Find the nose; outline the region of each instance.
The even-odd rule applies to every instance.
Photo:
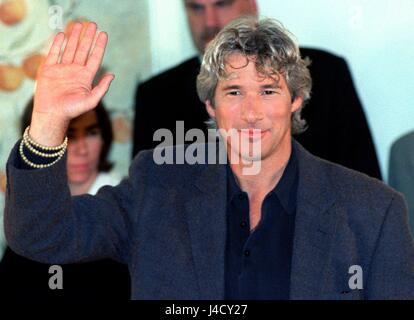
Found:
[[[264,113],[261,105],[259,101],[252,97],[246,96],[243,100],[241,108],[241,116],[242,120],[246,122],[250,125],[254,125],[256,123],[264,119]]]
[[[205,12],[205,22],[207,27],[218,27],[219,25],[219,21],[217,11],[214,7],[210,6],[207,6]]]
[[[77,138],[79,139],[75,139],[72,141],[73,149],[74,149],[76,154],[79,155],[86,155],[88,151],[88,149],[87,142],[85,138]]]

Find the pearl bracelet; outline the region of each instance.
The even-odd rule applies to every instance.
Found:
[[[55,147],[49,147],[41,145],[36,142],[30,138],[29,133],[30,126],[28,126],[25,131],[23,136],[23,140],[27,141],[30,144],[35,147],[44,151],[59,151],[63,149],[66,149],[68,141],[68,139],[66,135],[64,142],[60,145]]]
[[[38,169],[42,169],[50,167],[57,163],[63,156],[66,150],[66,147],[63,151],[63,153],[61,153],[57,159],[52,162],[48,164],[36,164],[32,162],[25,156],[23,148],[25,144],[24,141],[25,140],[22,140],[19,147],[19,152],[21,157],[26,164],[33,168]]]
[[[60,156],[64,154],[66,150],[66,147],[65,147],[59,151],[54,153],[44,153],[35,149],[30,143],[27,139],[28,138],[23,137],[23,141],[25,146],[33,153],[41,157],[48,158],[55,158]]]

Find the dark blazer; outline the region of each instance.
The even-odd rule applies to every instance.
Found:
[[[302,57],[308,57],[312,62],[310,69],[313,80],[313,93],[309,104],[304,108],[303,117],[308,123],[308,130],[295,138],[313,154],[322,158],[369,175],[381,179],[381,174],[374,145],[362,106],[356,92],[347,64],[343,59],[329,53],[319,50],[301,48]],[[141,84],[137,90],[134,129],[134,140],[133,155],[142,150],[155,148],[159,142],[153,142],[153,133],[160,128],[165,128],[175,132],[176,121],[185,121],[186,130],[197,128],[206,131],[205,121],[209,118],[204,105],[199,99],[196,90],[196,80],[200,67],[199,57],[195,57]]]
[[[63,274],[63,290],[51,290],[48,285],[49,278],[53,275],[49,273],[50,264],[45,264],[30,260],[14,252],[8,247],[0,264],[0,300],[5,301],[55,302],[86,302],[109,301],[127,301],[130,297],[130,284],[129,271],[125,265],[108,259],[86,263],[66,265],[62,266]]]
[[[226,208],[226,165],[155,165],[151,151],[141,152],[131,165],[129,178],[116,187],[104,187],[94,196],[70,197],[66,178],[65,161],[61,161],[52,167],[40,170],[22,170],[18,168],[20,160],[16,146],[10,156],[7,168],[8,184],[6,196],[5,219],[6,237],[11,248],[23,256],[46,263],[59,264],[103,258],[112,258],[129,265],[133,299],[224,299],[225,278]],[[312,156],[295,142],[299,171],[295,230],[290,285],[290,299],[399,299],[414,298],[414,244],[408,228],[406,206],[402,196],[377,180]],[[360,265],[363,271],[363,290],[351,290],[348,283],[351,276],[348,272],[352,265]],[[180,151],[183,147],[171,149]]]
[[[400,138],[392,145],[389,164],[389,185],[404,194],[408,204],[411,229],[414,235],[414,130]]]

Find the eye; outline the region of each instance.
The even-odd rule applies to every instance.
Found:
[[[222,8],[228,6],[229,6],[230,2],[231,1],[226,1],[222,0],[224,1],[217,1],[215,4],[216,7],[218,8]]]
[[[262,95],[268,96],[269,95],[273,95],[277,93],[277,91],[272,89],[266,89],[268,90],[264,90],[262,93]]]
[[[214,7],[220,8],[224,8],[232,6],[235,2],[235,0],[221,0],[217,1],[214,5],[216,6]]]
[[[232,90],[234,91],[230,91],[226,94],[232,96],[237,96],[241,95],[241,92],[237,90]]]
[[[200,4],[196,3],[188,3],[187,5],[187,9],[190,11],[192,11],[196,13],[200,13],[203,12],[204,8],[204,6]]]
[[[98,128],[93,128],[95,129],[91,129],[87,131],[87,136],[92,137],[93,137],[97,136],[101,134],[101,130]]]

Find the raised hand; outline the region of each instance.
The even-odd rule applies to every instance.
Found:
[[[34,98],[34,106],[30,132],[30,136],[39,143],[48,146],[58,145],[63,141],[68,124],[73,119],[94,108],[107,92],[114,77],[111,73],[103,76],[96,87],[92,87],[93,80],[101,65],[108,40],[107,33],[100,32],[93,48],[92,47],[97,29],[96,23],[89,23],[81,41],[82,23],[76,23],[68,40],[65,49],[61,50],[66,36],[62,33],[57,34],[45,62],[38,72],[37,85]]]

